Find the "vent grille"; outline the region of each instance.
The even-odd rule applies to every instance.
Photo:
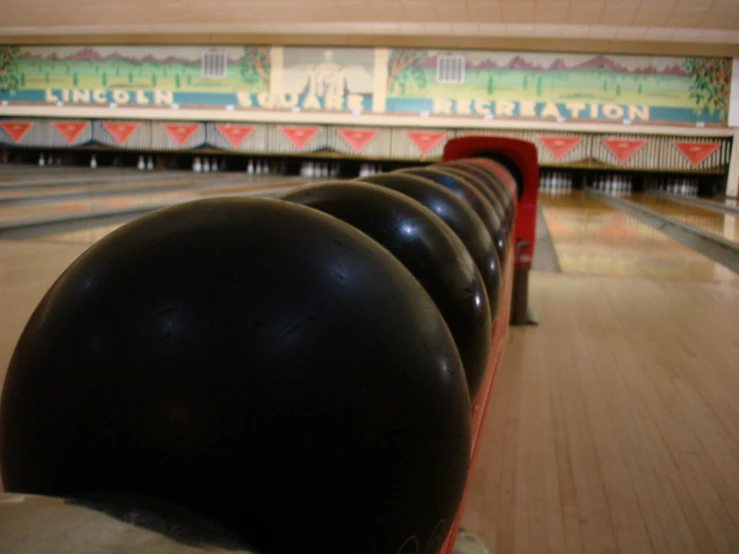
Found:
[[[436,82],[442,84],[462,84],[465,80],[465,57],[461,55],[440,55],[437,59],[437,63]]]
[[[227,54],[222,51],[212,50],[210,51],[203,52],[201,59],[201,74],[203,78],[218,79],[227,78]]]

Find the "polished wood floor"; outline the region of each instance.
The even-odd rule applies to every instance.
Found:
[[[543,211],[563,273],[534,273],[531,278],[531,299],[541,325],[513,328],[498,377],[462,524],[483,538],[493,554],[704,553],[739,553],[739,340],[739,278],[716,263],[594,199],[575,193],[555,198],[542,197]],[[0,384],[18,336],[39,299],[63,269],[93,242],[115,227],[111,226],[72,234],[0,242]]]

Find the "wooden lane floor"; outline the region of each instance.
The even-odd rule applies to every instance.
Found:
[[[660,554],[735,553],[739,544],[739,374],[735,369],[739,351],[735,330],[739,308],[739,287],[686,281],[535,272],[531,274],[530,299],[541,321],[537,327],[514,327],[499,370],[461,525],[480,536],[493,554],[593,554],[597,553]]]
[[[666,197],[649,194],[633,194],[626,199],[630,201],[659,213],[673,218],[684,223],[733,242],[739,242],[739,217],[723,213],[696,205],[676,201]]]
[[[629,215],[612,208],[595,198],[579,191],[574,191],[570,194],[559,196],[540,195],[539,200],[560,266],[564,273],[587,275],[606,275],[657,279],[739,284],[739,276],[723,266],[679,243],[656,229],[642,223]]]
[[[51,182],[48,186],[33,188],[17,187],[4,189],[0,186],[0,203],[27,202],[35,202],[50,198],[110,194],[125,191],[185,188],[197,186],[208,186],[220,183],[237,182],[259,182],[265,180],[260,176],[254,176],[237,173],[221,173],[210,175],[188,173],[175,175],[157,174],[150,173],[121,179],[109,179],[83,180],[77,181],[73,184]]]
[[[99,196],[92,196],[64,201],[54,201],[43,203],[28,204],[0,205],[0,223],[63,214],[75,214],[124,209],[139,206],[179,202],[212,196],[247,194],[272,195],[297,186],[305,182],[304,178],[294,177],[266,178],[244,180],[239,184],[226,180],[206,184],[200,188],[183,188],[167,191],[165,186],[162,191],[136,194],[130,188],[125,190],[126,194]]]
[[[234,174],[243,175],[238,173],[212,173],[206,174],[180,171],[138,172],[129,172],[119,175],[98,173],[98,171],[87,170],[70,176],[59,177],[54,175],[47,175],[32,181],[23,182],[16,180],[10,180],[4,183],[0,183],[0,195],[6,196],[10,195],[21,196],[25,194],[35,194],[39,195],[61,193],[67,190],[83,189],[86,187],[127,185],[154,181],[163,184],[167,182],[190,181],[214,181],[232,178]]]

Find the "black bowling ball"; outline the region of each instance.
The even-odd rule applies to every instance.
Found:
[[[485,284],[492,315],[494,321],[497,315],[501,285],[501,267],[495,247],[482,221],[466,202],[444,187],[426,178],[405,173],[397,172],[393,173],[382,173],[362,178],[358,181],[379,185],[401,193],[412,198],[434,212],[463,242],[476,264]]]
[[[494,172],[483,164],[463,160],[459,160],[445,163],[444,165],[455,169],[476,177],[485,184],[487,189],[495,193],[505,209],[507,219],[512,222],[515,215],[515,200],[510,191],[506,186]]]
[[[486,198],[493,208],[500,221],[504,222],[506,218],[506,212],[501,201],[498,197],[496,193],[489,189],[485,184],[481,182],[479,177],[464,171],[459,168],[450,166],[446,164],[438,164],[429,167],[431,168],[462,179],[467,183],[471,185]]]
[[[466,180],[450,173],[429,167],[423,168],[413,168],[398,170],[397,172],[420,176],[431,180],[443,186],[468,203],[483,222],[494,243],[499,258],[503,263],[506,259],[507,247],[507,235],[505,226],[498,216],[490,203],[481,192]]]
[[[410,272],[386,250],[364,234],[337,219],[296,204],[269,199],[225,198],[196,201],[158,211],[125,225],[95,244],[71,265],[45,295],[24,330],[10,364],[0,406],[0,465],[7,490],[56,496],[80,496],[97,490],[151,496],[190,509],[236,533],[257,551],[271,553],[319,552],[396,553],[409,541],[438,548],[456,514],[465,485],[470,455],[470,403],[461,360],[453,339],[434,302]]]
[[[504,245],[508,246],[508,241],[510,234],[510,226],[508,222],[505,209],[495,193],[492,191],[476,177],[458,169],[453,167],[447,167],[445,163],[431,166],[431,168],[459,179],[471,186],[490,204],[498,219],[498,225],[502,227],[501,236]]]
[[[389,251],[410,270],[436,303],[454,338],[464,366],[470,397],[475,399],[483,381],[491,344],[491,315],[482,278],[464,244],[444,222],[421,204],[403,194],[379,186],[354,182],[338,182],[334,181],[300,188],[280,195],[279,199],[304,205],[338,218],[366,234]]]

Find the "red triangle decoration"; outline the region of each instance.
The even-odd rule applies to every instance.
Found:
[[[674,144],[677,149],[688,159],[693,166],[698,166],[721,145],[717,142],[683,142],[675,141]]]
[[[193,123],[185,124],[181,123],[173,124],[167,124],[163,123],[162,127],[173,140],[180,146],[184,146],[184,145],[200,127],[200,123]]]
[[[405,133],[408,138],[418,149],[424,155],[426,155],[443,140],[446,138],[446,132],[442,131],[440,132],[418,131],[406,131]]]
[[[346,142],[355,153],[359,153],[369,141],[373,139],[378,134],[379,130],[375,129],[342,128],[337,130],[338,133]]]
[[[643,139],[610,139],[602,138],[601,141],[606,147],[621,163],[625,163],[627,161],[642,148],[647,144],[647,140]]]
[[[255,129],[255,125],[224,124],[216,124],[215,126],[218,131],[229,143],[233,148],[237,148]]]
[[[0,127],[9,135],[13,142],[18,143],[26,133],[33,125],[33,122],[24,122],[10,121],[0,123]]]
[[[546,136],[545,136],[537,136],[538,139],[557,162],[565,156],[582,141],[581,137]]]
[[[71,144],[79,135],[87,125],[87,121],[65,121],[63,122],[54,122],[53,124],[56,129],[64,138],[68,144]]]
[[[138,129],[140,125],[139,123],[122,122],[113,121],[111,122],[103,122],[102,125],[119,145],[123,145],[134,131]]]
[[[279,129],[282,133],[297,150],[301,150],[319,131],[320,127],[290,127],[280,126]]]

